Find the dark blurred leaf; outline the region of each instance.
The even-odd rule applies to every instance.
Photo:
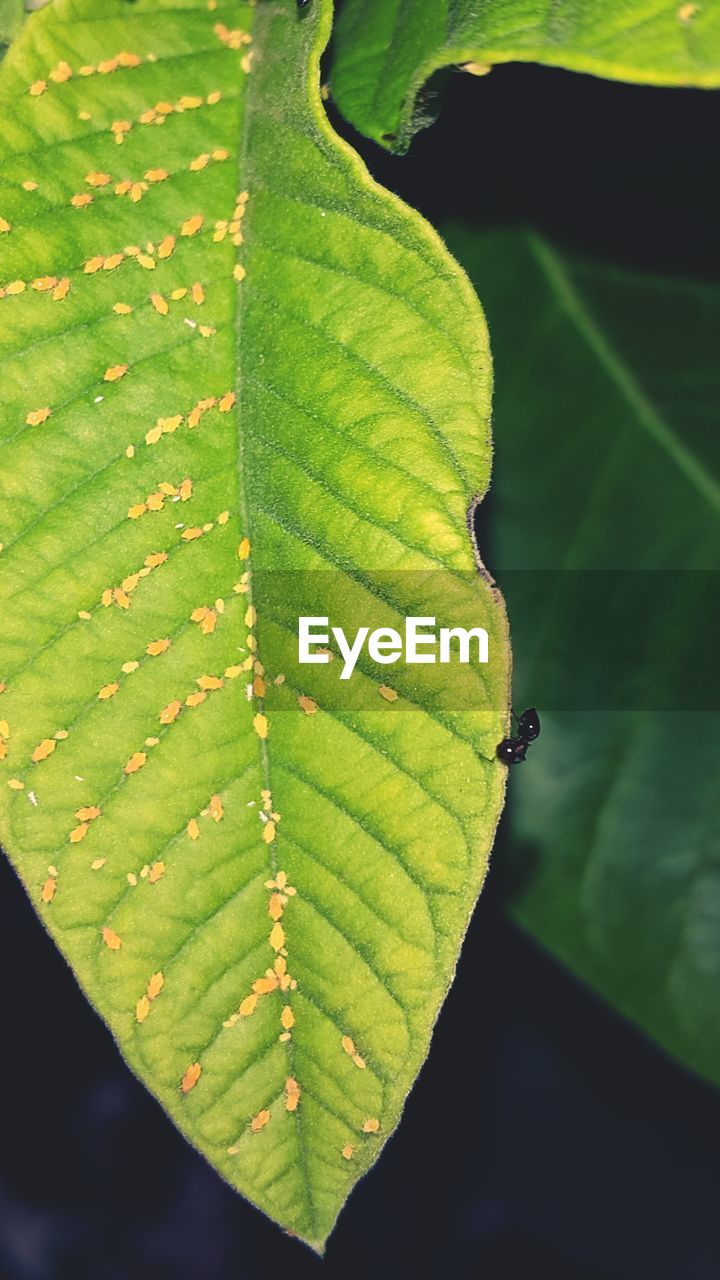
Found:
[[[496,369],[493,569],[506,595],[514,638],[516,707],[538,700],[543,717],[543,735],[511,780],[511,821],[518,882],[514,913],[538,938],[689,1066],[720,1082],[720,855],[718,685],[710,639],[717,649],[717,572],[720,560],[717,409],[720,387],[717,353],[720,289],[683,281],[637,276],[560,254],[536,236],[507,233],[477,235],[454,228],[449,239],[477,285],[490,322]],[[633,677],[618,689],[619,664]]]
[[[366,0],[345,0],[338,17],[332,75],[332,94],[346,118],[365,135],[398,152],[406,149],[414,133],[431,119],[422,100],[422,88],[435,72],[456,65],[477,75],[485,75],[494,65],[513,61],[536,62],[624,81],[662,85],[717,86],[720,82],[720,9],[715,5],[666,1],[650,5],[624,0],[569,0],[559,5],[553,0],[483,0]]]

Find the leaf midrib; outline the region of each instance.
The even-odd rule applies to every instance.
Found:
[[[247,596],[248,606],[253,606],[253,526],[245,477],[245,440],[243,426],[243,385],[242,372],[244,351],[242,337],[247,291],[242,280],[234,287],[235,367],[235,388],[236,402],[233,410],[237,427],[237,460],[236,469],[238,514],[242,535],[250,540],[250,553],[244,565],[249,574]],[[249,191],[249,207],[252,201],[251,177],[248,164],[253,99],[259,77],[256,71],[248,76],[240,126],[241,136],[236,159],[236,196],[243,188]],[[303,1110],[301,1105],[291,1114],[298,1164],[311,1233],[316,1239],[320,1231],[308,1163],[308,1150]],[[255,734],[258,744],[263,786],[274,798],[268,739]],[[267,41],[263,44],[262,33],[268,34],[271,19],[266,11],[256,10],[253,26],[254,47],[260,48],[260,58],[267,49]],[[276,879],[279,868],[278,843],[282,838],[278,825],[275,840],[266,846],[270,879]],[[288,1075],[297,1079],[292,1038],[284,1042]],[[252,210],[250,206],[250,217],[245,219],[244,234],[245,256],[249,257],[252,240]],[[266,714],[264,697],[254,696],[253,704],[259,714]],[[311,92],[310,75],[308,71],[307,90]],[[238,264],[242,255],[235,255]],[[253,656],[259,658],[259,648]]]

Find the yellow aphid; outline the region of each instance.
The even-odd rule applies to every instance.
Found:
[[[131,305],[121,302],[116,302],[112,309],[115,314],[124,315],[130,314],[133,309]]]
[[[343,1035],[341,1039],[341,1045],[346,1054],[352,1056],[355,1052],[355,1046],[352,1038],[347,1035]]]
[[[186,706],[193,708],[198,706],[206,700],[207,696],[207,692],[203,691],[199,691],[189,694],[185,701]]]
[[[93,203],[93,196],[89,193],[79,193],[72,196],[70,202],[71,206],[77,208],[83,209]]]
[[[245,267],[241,263],[236,263],[233,269],[233,274],[234,278],[237,282],[241,282],[246,276],[246,271]]]
[[[52,900],[55,894],[56,888],[56,881],[54,877],[50,876],[45,882],[41,890],[41,900],[48,905]]]
[[[159,718],[161,724],[166,725],[172,724],[176,720],[182,709],[182,703],[178,700],[172,700],[161,712]]]
[[[146,503],[138,503],[131,506],[128,510],[127,517],[131,519],[139,519],[148,509]]]
[[[352,1059],[356,1067],[360,1069],[365,1069],[366,1064],[364,1059],[359,1054],[355,1053],[352,1057]]]
[[[128,370],[129,366],[126,364],[117,365],[108,367],[103,376],[105,382],[115,382],[124,377]]]
[[[369,1134],[373,1134],[378,1132],[380,1128],[380,1123],[378,1119],[374,1118],[370,1118],[365,1120],[362,1126],[362,1132]]]
[[[270,1112],[267,1110],[261,1110],[253,1119],[250,1124],[250,1128],[253,1133],[256,1133],[260,1131],[266,1126],[270,1119]]]
[[[31,758],[33,763],[38,763],[48,758],[54,751],[57,745],[55,740],[51,739],[45,739],[38,744],[32,753]]]
[[[243,538],[238,547],[238,556],[240,560],[246,560],[250,554],[251,545],[248,538]]]
[[[38,189],[38,183],[32,180],[25,180],[22,184],[23,189],[30,192],[34,191]]]
[[[54,734],[54,738],[58,741],[62,741],[67,739],[69,735],[67,730],[59,730]]]
[[[171,639],[166,637],[152,642],[146,647],[146,652],[148,656],[158,656],[167,651],[171,644]]]
[[[136,1007],[136,1020],[140,1023],[144,1021],[150,1010],[150,1002],[147,995],[143,995],[137,1002]]]
[[[123,261],[125,257],[124,253],[120,252],[105,258],[103,265],[103,270],[108,272],[117,269]]]
[[[101,816],[102,810],[99,806],[83,806],[77,809],[74,816],[81,822],[90,822]]]
[[[167,561],[168,557],[166,552],[159,552],[157,553],[152,553],[146,557],[144,562],[145,566],[151,569],[157,567]]]
[[[157,253],[158,258],[162,259],[166,259],[170,257],[175,247],[175,236],[169,235],[164,237],[158,246]]]
[[[207,152],[199,155],[189,163],[188,167],[191,172],[195,172],[200,171],[206,167],[210,160],[210,156]]]
[[[185,237],[194,236],[202,228],[204,221],[204,217],[200,214],[196,214],[189,218],[182,224],[180,234]]]
[[[47,87],[46,81],[41,79],[34,82],[29,88],[29,92],[31,96],[40,96],[46,91]]]
[[[113,591],[113,599],[118,606],[119,607],[125,610],[130,609],[130,600],[126,592],[119,588],[115,588]]]
[[[94,860],[91,864],[91,870],[98,870],[102,868],[106,863],[106,858],[99,858]]]
[[[58,284],[57,277],[51,276],[42,276],[44,277],[39,277],[32,281],[32,288],[38,292],[49,292]]]
[[[166,180],[169,176],[168,170],[161,168],[156,168],[154,169],[149,169],[145,174],[145,179],[149,182],[160,182]]]
[[[104,685],[99,691],[98,694],[98,700],[107,700],[113,697],[118,691],[120,686],[117,681]]]
[[[215,794],[211,798],[209,806],[210,814],[214,821],[218,822],[224,817],[224,807],[220,796]]]
[[[159,995],[164,985],[164,976],[161,970],[152,976],[148,984],[147,991],[148,999],[152,1001]]]
[[[281,1017],[281,1024],[285,1030],[289,1030],[294,1026],[295,1018],[291,1008],[287,1004],[283,1006]]]
[[[262,739],[266,739],[268,735],[269,729],[267,717],[261,713],[255,715],[253,722],[253,726],[258,736]]]
[[[200,335],[204,338],[208,338],[214,335],[217,331],[214,327],[206,325],[200,324],[198,327],[198,331]]]
[[[111,176],[105,172],[91,171],[85,176],[85,182],[95,188],[101,188],[107,185],[111,182]]]
[[[50,407],[45,407],[29,412],[26,416],[26,424],[30,426],[36,426],[44,424],[51,415],[51,411]]]
[[[181,1091],[186,1094],[194,1088],[200,1078],[202,1072],[202,1068],[200,1064],[196,1062],[187,1067],[181,1081]]]
[[[252,984],[253,992],[259,995],[268,994],[277,989],[278,985],[277,976],[268,974],[268,976],[258,979]]]
[[[391,703],[397,701],[399,695],[396,691],[389,687],[381,684],[378,691],[381,696],[387,701]]]
[[[299,1101],[301,1096],[301,1090],[296,1080],[292,1077],[288,1077],[285,1084],[286,1098],[286,1110],[291,1112],[296,1110]]]
[[[201,537],[203,533],[203,529],[196,526],[183,530],[180,538],[184,541],[192,541]]]
[[[7,720],[0,720],[0,736],[7,738],[10,736],[10,730],[9,725]]]
[[[241,67],[244,73],[249,74],[254,56],[254,52],[252,50],[245,54],[241,60]]]
[[[153,747],[159,744],[160,738],[153,736],[145,739],[145,746]]]
[[[69,278],[66,277],[61,279],[52,291],[52,299],[55,301],[63,301],[70,291],[71,287],[71,282]]]
[[[286,900],[280,893],[274,892],[271,896],[268,905],[268,914],[273,921],[279,920],[282,916],[284,907]]]
[[[134,773],[141,769],[145,764],[147,760],[147,755],[143,752],[135,752],[129,759],[124,767],[125,774],[129,775]]]
[[[266,844],[270,844],[274,841],[276,834],[276,824],[272,821],[268,821],[263,828],[262,836],[263,840]],[[274,918],[280,918],[279,917],[272,917]]]
[[[300,707],[306,715],[314,715],[318,710],[318,704],[316,700],[301,694],[298,698],[298,703]]]
[[[64,60],[59,62],[55,68],[50,73],[50,79],[55,83],[63,83],[72,77],[73,72],[71,66]]]
[[[164,316],[168,314],[169,310],[169,305],[165,298],[160,293],[150,293],[150,300],[153,307],[159,314]]]
[[[269,938],[269,943],[273,950],[277,952],[281,950],[285,944],[285,934],[282,925],[277,921],[273,926]]]
[[[206,635],[214,633],[217,621],[217,615],[215,611],[210,608],[205,615],[201,622],[201,631]]]
[[[187,832],[190,839],[195,840],[199,839],[200,832],[199,825],[196,819],[192,817],[187,824]]]
[[[353,1145],[348,1143],[343,1146],[341,1153],[344,1159],[348,1160],[352,1159],[354,1153],[354,1149]]]
[[[252,1015],[256,1008],[258,1000],[258,996],[253,993],[244,998],[239,1007],[239,1012],[242,1017],[248,1017]]]
[[[137,254],[137,262],[143,269],[150,270],[155,270],[155,260],[149,254]]]
[[[79,610],[78,613],[78,618],[84,620],[91,620],[92,614],[85,610]]]
[[[9,283],[5,288],[5,294],[9,296],[15,296],[24,292],[26,288],[26,283],[22,280],[17,280]]]
[[[70,834],[69,838],[70,842],[74,844],[78,843],[84,839],[89,829],[89,823],[83,822],[75,828]]]
[[[106,926],[102,930],[102,939],[106,946],[111,950],[116,951],[120,949],[122,945],[122,941],[115,931]]]
[[[234,392],[228,392],[218,400],[218,410],[223,413],[229,412],[232,409],[236,402],[236,396]]]
[[[700,9],[699,5],[695,3],[687,3],[681,5],[677,11],[677,17],[680,22],[684,24],[688,24]]]
[[[165,873],[165,865],[161,860],[152,864],[148,874],[148,881],[152,884],[156,883]]]
[[[201,675],[196,681],[200,689],[209,691],[221,689],[223,686],[223,682],[222,678],[209,675]]]
[[[236,664],[225,669],[224,674],[225,678],[230,679],[238,678],[242,674],[243,668],[241,664]]]

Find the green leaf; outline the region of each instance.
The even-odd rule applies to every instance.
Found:
[[[99,20],[93,0],[61,0],[30,20],[0,70],[3,249],[2,557],[0,833],[37,909],[132,1066],[187,1136],[235,1188],[319,1250],[355,1180],[377,1159],[421,1063],[484,874],[506,775],[493,750],[507,723],[507,638],[503,605],[475,562],[465,512],[488,483],[490,365],[483,316],[468,282],[428,225],[372,182],[357,156],[330,131],[319,96],[319,58],[330,31],[329,3],[218,4],[211,13],[204,0],[111,0]],[[487,623],[493,661],[474,682],[474,710],[455,712],[406,676],[394,703],[378,694],[385,669],[366,664],[345,692],[334,667],[302,668],[303,683],[279,662],[295,652],[292,604],[315,603],[320,579],[341,604],[403,614],[435,597],[431,572]]]
[[[10,43],[19,32],[25,17],[23,0],[0,0],[0,49]]]
[[[510,821],[517,888],[514,914],[534,935],[684,1063],[720,1083],[720,1021],[718,1011],[720,873],[717,792],[720,746],[714,724],[718,703],[716,640],[720,453],[715,421],[719,386],[716,346],[720,309],[719,287],[623,271],[563,253],[534,235],[470,233],[457,228],[449,238],[483,296],[492,332],[499,387],[495,410],[496,463],[494,553],[514,631],[515,705],[539,702],[543,735],[512,779]]]
[[[554,0],[443,0],[344,0],[337,22],[331,80],[332,96],[347,119],[362,133],[395,151],[405,151],[417,129],[431,121],[426,104],[418,105],[418,96],[428,80],[440,69],[456,66],[482,76],[495,65],[510,62],[535,62],[619,80],[656,85],[714,87],[720,85],[720,11],[715,5],[659,0],[649,5],[618,0],[572,0],[559,6]]]

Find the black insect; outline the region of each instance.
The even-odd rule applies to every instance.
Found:
[[[507,738],[499,743],[496,750],[498,758],[509,765],[525,761],[528,746],[539,736],[541,729],[539,714],[535,708],[528,708],[519,717],[515,717],[517,724],[517,728],[515,736]]]

